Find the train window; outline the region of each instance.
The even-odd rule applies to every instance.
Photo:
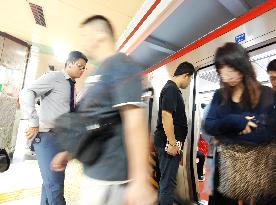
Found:
[[[262,49],[258,50],[255,52],[250,53],[251,59],[251,61],[255,69],[257,75],[257,79],[264,85],[271,86],[266,70],[268,63],[274,59],[276,59],[276,44],[273,44],[269,46]]]

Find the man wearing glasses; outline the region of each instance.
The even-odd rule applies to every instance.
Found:
[[[57,153],[61,151],[56,140],[58,136],[55,135],[51,130],[54,126],[55,119],[66,112],[75,112],[75,98],[76,100],[75,85],[76,79],[81,77],[85,69],[87,61],[87,57],[79,51],[71,51],[65,64],[65,69],[61,71],[49,71],[29,86],[23,89],[20,95],[20,102],[23,113],[27,116],[29,123],[29,127],[26,131],[26,136],[28,140],[32,140],[32,144],[37,157],[38,162],[43,181],[41,199],[41,205],[65,205],[66,203],[64,197],[64,182],[65,172],[55,172],[50,169],[50,164],[52,159]],[[38,114],[35,108],[35,103],[37,98],[40,98],[40,111]]]
[[[267,68],[267,72],[270,78],[271,83],[273,90],[275,90],[276,92],[276,59],[273,60],[269,63]]]

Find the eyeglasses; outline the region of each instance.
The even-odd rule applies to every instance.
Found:
[[[86,69],[85,65],[80,65],[82,64],[75,63],[75,64],[79,69],[80,70],[86,70]]]
[[[276,76],[270,76],[270,81],[275,81],[276,80]]]

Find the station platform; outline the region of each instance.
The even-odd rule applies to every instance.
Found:
[[[0,181],[2,186],[0,186],[0,204],[7,205],[22,205],[29,204],[36,205],[40,204],[40,199],[42,179],[40,173],[38,165],[37,160],[24,160],[26,161],[16,162],[12,163],[8,171],[0,174]],[[79,194],[80,184],[80,180],[82,173],[82,165],[74,159],[73,161],[69,163],[66,170],[65,187],[65,198],[68,205],[77,205],[78,198]]]

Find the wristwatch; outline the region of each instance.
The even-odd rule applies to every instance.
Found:
[[[171,145],[167,139],[166,147],[165,145],[165,151],[167,151],[169,146],[173,146],[173,147],[177,146],[179,149],[180,151],[182,147],[182,143],[180,141],[176,141],[176,144],[175,145]]]
[[[174,145],[172,144],[168,141],[167,141],[169,145],[175,147],[173,146],[177,146],[176,142]]]

